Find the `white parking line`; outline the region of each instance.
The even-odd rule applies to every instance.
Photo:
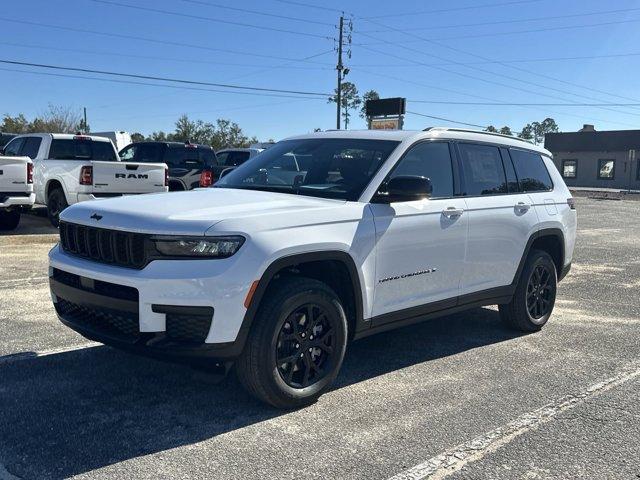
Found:
[[[550,420],[556,415],[562,412],[573,408],[584,402],[587,398],[607,391],[640,376],[640,365],[635,362],[626,367],[618,374],[574,394],[570,394],[558,400],[531,412],[525,413],[516,419],[481,436],[459,445],[390,478],[389,480],[403,480],[442,479],[460,470],[468,464],[480,460],[487,455],[510,443],[514,439]]]
[[[46,350],[30,352],[24,352],[2,356],[0,356],[0,365],[38,358],[44,357],[57,354],[81,350],[103,345],[97,342],[88,342],[86,343],[69,347],[62,347],[62,348]],[[0,476],[0,480],[2,480],[1,474]]]

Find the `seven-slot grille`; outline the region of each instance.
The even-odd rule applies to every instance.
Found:
[[[60,234],[61,246],[67,253],[100,262],[126,267],[140,269],[146,265],[147,259],[145,248],[146,235],[107,229],[90,227],[71,223],[60,222]]]

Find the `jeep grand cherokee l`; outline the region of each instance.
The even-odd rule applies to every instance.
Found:
[[[576,231],[574,201],[546,150],[513,137],[434,127],[422,132],[398,131],[339,131],[315,133],[286,139],[226,175],[212,188],[183,193],[123,198],[75,205],[62,213],[59,245],[50,250],[50,282],[53,301],[60,320],[89,339],[148,355],[207,363],[225,371],[233,365],[241,382],[253,395],[279,408],[293,408],[311,403],[327,390],[338,374],[349,341],[456,311],[487,305],[499,305],[500,316],[508,325],[523,331],[538,331],[549,320],[554,306],[557,284],[570,269]],[[293,155],[297,159],[295,172],[286,171]]]

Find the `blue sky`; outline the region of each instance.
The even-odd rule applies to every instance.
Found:
[[[529,122],[554,116],[563,132],[576,130],[584,123],[594,123],[598,129],[627,129],[640,127],[640,107],[499,106],[426,103],[417,102],[568,103],[640,103],[638,80],[640,73],[640,0],[474,0],[373,2],[362,0],[299,0],[305,4],[325,7],[316,8],[275,0],[108,0],[110,4],[89,0],[24,0],[12,3],[1,13],[0,59],[78,67],[209,82],[324,93],[332,92],[336,84],[334,42],[339,8],[353,15],[353,44],[347,80],[354,82],[361,92],[374,88],[383,96],[406,96],[409,111],[480,125],[509,125],[516,131]],[[44,111],[49,103],[87,109],[92,130],[169,131],[180,114],[209,121],[224,117],[239,123],[246,133],[264,140],[335,126],[335,107],[322,98],[306,99],[223,93],[210,86],[200,90],[151,86],[154,82],[124,83],[34,74],[48,70],[0,64],[0,113],[36,115]],[[455,125],[442,121],[407,114],[405,128],[416,129],[431,125]],[[246,9],[307,20],[301,21],[230,10],[220,6]],[[189,17],[129,8],[123,5],[177,12]],[[364,128],[364,121],[355,117],[352,128]],[[62,75],[95,77],[99,75],[56,72]],[[255,25],[261,28],[221,23],[215,20]],[[155,42],[117,36],[149,38]]]

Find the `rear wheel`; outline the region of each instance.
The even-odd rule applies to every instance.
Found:
[[[68,206],[64,192],[61,188],[54,188],[49,194],[47,200],[47,209],[48,217],[52,225],[57,228],[59,225],[59,216]]]
[[[18,227],[20,220],[21,215],[20,210],[14,209],[16,210],[0,210],[0,231],[7,231],[14,230]]]
[[[506,324],[516,329],[527,332],[538,331],[546,324],[554,308],[557,286],[557,273],[555,264],[549,253],[538,250],[533,250],[528,257],[517,286],[516,291],[510,303],[499,306],[501,318]]]
[[[309,278],[293,277],[280,280],[269,289],[268,295],[259,309],[244,350],[236,365],[237,376],[246,389],[257,398],[279,408],[294,408],[312,404],[332,384],[343,362],[347,339],[347,323],[345,313],[337,295],[324,283]]]

